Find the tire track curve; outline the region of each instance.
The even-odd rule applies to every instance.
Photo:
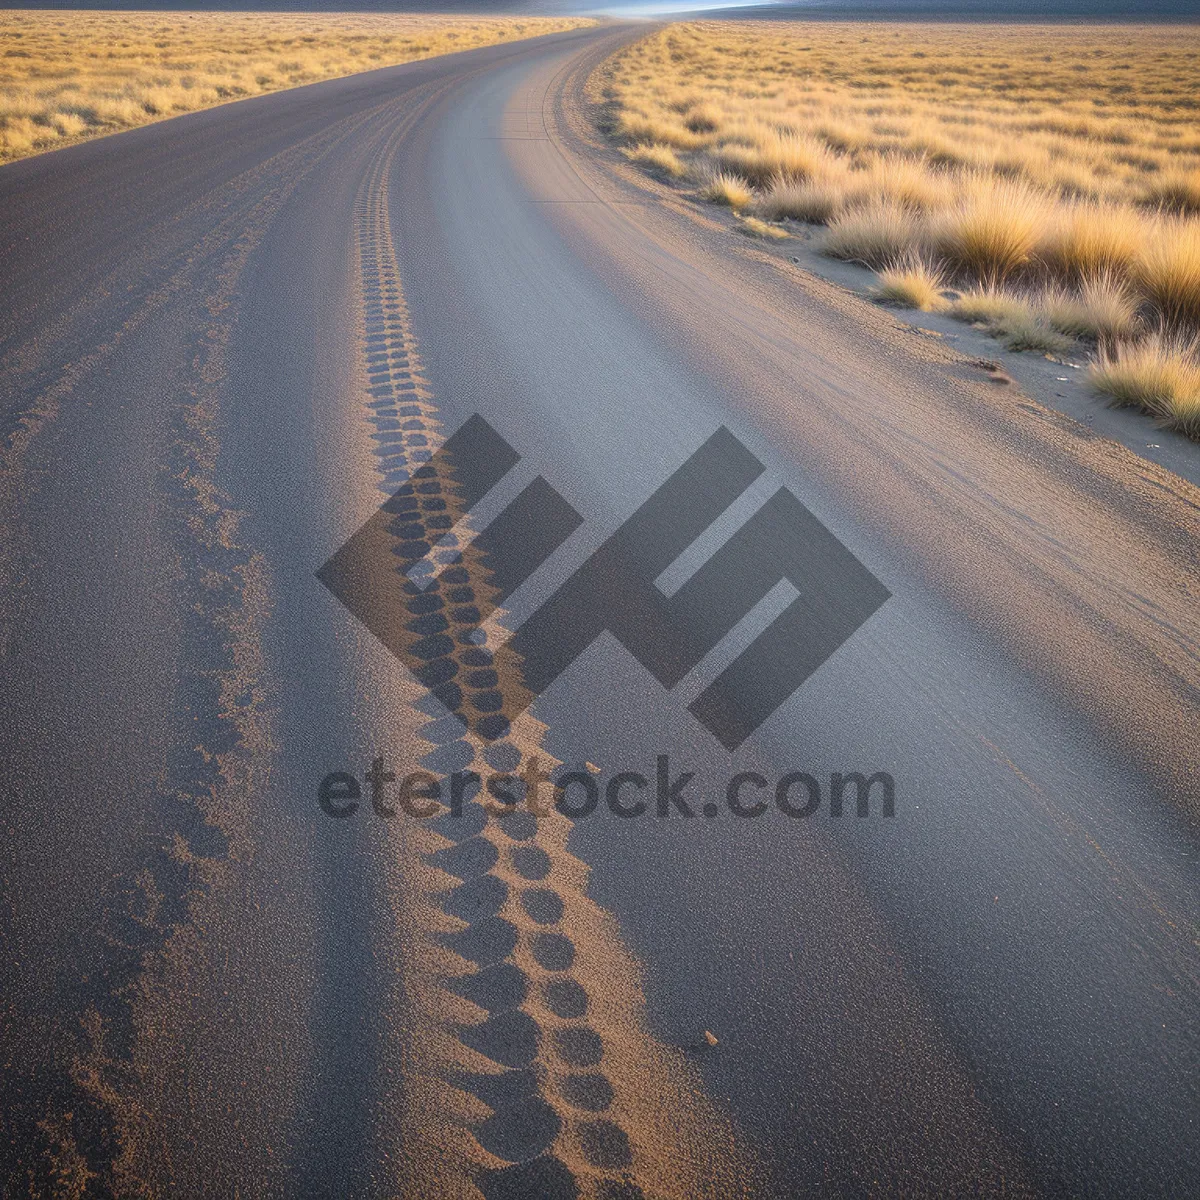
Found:
[[[421,932],[404,961],[404,993],[417,1006],[421,1045],[410,1049],[410,1071],[425,1081],[408,1081],[410,1120],[420,1127],[423,1105],[452,1115],[454,1152],[468,1157],[476,1194],[492,1200],[523,1196],[619,1198],[750,1195],[758,1169],[739,1145],[734,1127],[706,1098],[686,1052],[660,1044],[645,1028],[638,966],[622,945],[614,920],[587,897],[588,867],[566,847],[572,822],[527,794],[525,806],[499,817],[468,789],[458,810],[412,824],[404,843],[420,863],[399,872],[403,911]],[[504,648],[498,609],[484,625],[486,641],[474,637],[496,594],[488,562],[461,531],[464,486],[451,463],[433,454],[445,441],[433,385],[424,372],[395,253],[388,202],[389,170],[406,129],[398,128],[364,179],[356,206],[365,415],[374,445],[378,489],[390,497],[386,552],[396,559],[393,587],[379,600],[408,661],[421,660],[414,673],[431,694],[419,707],[430,719],[419,731],[429,748],[421,763],[431,774],[514,772],[535,760],[546,774],[562,766],[541,748],[546,728],[527,709],[519,662]],[[433,578],[414,582],[408,573],[422,560],[437,564]]]

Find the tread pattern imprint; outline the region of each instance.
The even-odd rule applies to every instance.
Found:
[[[622,944],[614,919],[587,897],[588,867],[566,848],[571,821],[551,808],[536,818],[524,805],[504,818],[488,815],[476,797],[467,799],[459,818],[398,819],[391,851],[404,857],[395,871],[395,926],[412,942],[395,955],[398,988],[413,1012],[405,1051],[398,1127],[409,1132],[428,1127],[437,1113],[438,1138],[389,1148],[413,1194],[450,1193],[496,1200],[520,1197],[592,1197],[598,1200],[751,1195],[761,1174],[729,1120],[706,1097],[692,1054],[657,1040],[646,1027],[638,964]],[[520,667],[491,634],[483,645],[471,637],[494,595],[487,563],[463,535],[461,495],[450,462],[410,480],[445,440],[434,387],[424,373],[398,266],[388,208],[388,178],[406,122],[381,147],[358,192],[355,217],[361,288],[360,336],[363,412],[372,439],[380,493],[395,497],[388,535],[403,603],[400,635],[431,694],[421,704],[422,766],[441,776],[452,771],[507,772],[536,755],[547,773],[560,765],[540,747],[547,728],[524,709]],[[439,565],[432,581],[410,582],[409,566],[429,554]],[[504,617],[498,608],[483,626],[486,632]]]

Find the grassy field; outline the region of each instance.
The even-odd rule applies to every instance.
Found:
[[[691,185],[701,198],[731,207],[750,222],[747,233],[785,232],[790,221],[824,225],[820,246],[829,255],[865,263],[880,272],[880,299],[949,313],[991,330],[1011,348],[1054,354],[1093,344],[1092,384],[1115,403],[1138,405],[1189,435],[1200,437],[1200,42],[1200,30],[1189,28],[771,22],[680,23],[654,33],[610,60],[601,78],[610,128],[631,159],[655,174]]]
[[[486,18],[426,15],[35,11],[6,12],[0,31],[0,162],[71,142],[236,99],[431,56],[588,25],[592,21],[569,18]]]

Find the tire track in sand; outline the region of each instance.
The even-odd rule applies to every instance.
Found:
[[[462,1160],[461,1192],[493,1200],[528,1195],[607,1198],[749,1195],[758,1173],[728,1120],[705,1098],[695,1066],[682,1050],[657,1042],[646,1028],[638,965],[622,944],[613,918],[587,898],[588,867],[566,848],[571,822],[551,808],[536,817],[524,807],[503,818],[488,815],[477,797],[468,797],[459,814],[408,822],[399,851],[409,859],[396,874],[394,910],[416,941],[397,960],[404,995],[415,1007],[400,1119],[408,1135],[397,1153],[406,1159],[412,1193],[423,1193],[434,1177],[448,1186],[448,1156]],[[394,497],[387,534],[404,611],[395,613],[394,593],[385,601],[395,634],[424,665],[414,673],[432,694],[417,706],[431,719],[420,728],[428,771],[512,772],[536,756],[547,773],[559,764],[541,749],[545,727],[526,711],[519,663],[501,646],[494,652],[471,638],[495,594],[488,565],[472,545],[446,541],[465,513],[453,465],[427,464],[444,439],[433,387],[424,374],[395,255],[388,209],[388,176],[404,130],[398,129],[364,179],[355,209],[362,288],[361,363],[380,491]],[[411,567],[431,552],[441,569],[423,589],[406,578]],[[419,1132],[439,1122],[437,1137]]]

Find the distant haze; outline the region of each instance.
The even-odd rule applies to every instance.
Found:
[[[324,13],[415,13],[433,12],[453,14],[522,13],[537,14],[572,13],[601,6],[566,0],[429,0],[351,0],[347,2],[322,2],[316,0],[249,0],[210,4],[148,0],[91,0],[61,3],[31,2],[27,0],[0,0],[0,10],[24,9],[59,10],[83,9],[105,11],[167,11],[176,12],[199,11]]]
[[[561,2],[557,0],[493,0],[437,0],[400,2],[396,0],[360,0],[340,3],[309,0],[251,0],[211,4],[176,2],[157,2],[153,0],[102,0],[59,3],[29,2],[25,0],[0,0],[0,10],[27,9],[126,11],[169,11],[176,12],[199,11],[328,13],[415,13],[429,12],[474,14],[495,13],[550,13],[577,12],[589,6],[583,3]]]
[[[723,10],[719,14],[753,19],[822,18],[868,19],[873,17],[891,19],[1019,20],[1033,23],[1062,20],[1078,21],[1133,20],[1200,20],[1200,0],[980,0],[974,4],[969,0],[796,0],[784,3],[740,6]],[[705,10],[712,16],[717,6]]]
[[[689,14],[749,19],[852,19],[1003,21],[1127,21],[1200,20],[1200,0],[959,0],[788,0],[772,4],[742,4],[737,1],[717,0],[710,4],[698,4],[693,0],[423,0],[360,0],[339,3],[316,0],[245,0],[209,5],[149,0],[84,0],[74,3],[32,3],[27,0],[0,0],[0,10],[22,8],[169,11],[391,12],[531,13],[598,12],[644,16]]]

